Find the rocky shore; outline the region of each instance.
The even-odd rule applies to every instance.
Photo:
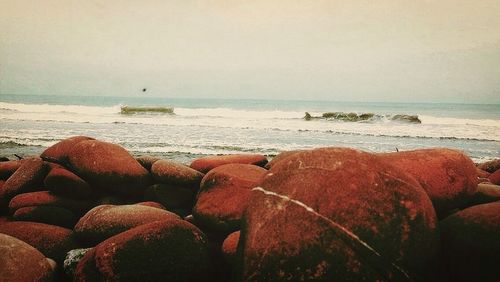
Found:
[[[81,135],[61,141],[45,150],[41,155],[17,160],[1,159],[0,168],[0,281],[352,281],[499,281],[500,239],[500,159],[476,165],[463,152],[442,148],[375,154],[348,148],[335,147],[283,152],[270,161],[264,155],[248,154],[213,156],[195,159],[188,165],[150,156],[134,157],[120,146]]]

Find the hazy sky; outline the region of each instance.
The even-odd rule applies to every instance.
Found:
[[[462,102],[500,103],[500,0],[382,0],[372,1],[338,0],[199,1],[49,0],[0,0],[0,94],[116,95],[120,96],[143,95],[140,90],[147,86],[147,95],[171,97],[220,97],[289,99],[318,99],[351,101]]]

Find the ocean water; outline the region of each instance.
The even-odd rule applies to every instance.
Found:
[[[84,135],[119,144],[135,155],[148,154],[166,157],[183,162],[188,162],[195,157],[216,154],[241,153],[261,153],[272,157],[282,151],[327,146],[338,146],[351,147],[373,152],[384,152],[431,147],[446,147],[462,150],[478,163],[500,157],[500,104],[429,104],[310,101],[203,99],[188,99],[149,97],[101,97],[34,95],[1,95],[0,97],[0,156],[39,154],[47,147],[62,139],[76,135]],[[350,121],[340,118],[320,118],[304,119],[306,111],[313,117],[319,117],[328,112],[371,114],[367,120]],[[121,114],[121,106],[133,107],[158,107],[173,108],[173,113],[151,111]],[[421,123],[411,122],[395,115],[416,115]]]

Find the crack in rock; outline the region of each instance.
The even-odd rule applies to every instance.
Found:
[[[361,239],[355,234],[340,224],[319,213],[309,206],[300,201],[272,191],[267,190],[261,187],[256,187],[251,190],[253,191],[257,191],[269,196],[273,196],[294,204],[301,207],[311,214],[324,220],[330,224],[335,232],[343,241],[351,247],[364,258],[386,278],[390,281],[413,281],[406,271],[394,263],[384,258],[383,256],[367,243]]]

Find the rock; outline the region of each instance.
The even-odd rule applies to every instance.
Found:
[[[150,156],[146,155],[144,156],[140,156],[135,159],[145,168],[145,169],[150,170],[154,162],[155,162],[161,159],[158,157]]]
[[[492,173],[500,169],[500,158],[497,159],[479,164],[478,165],[477,167],[482,170]]]
[[[421,123],[421,121],[417,115],[409,115],[397,114],[393,116],[392,115],[391,120],[406,122],[415,123]]]
[[[35,281],[52,281],[53,274],[51,266],[43,254],[28,244],[14,237],[0,233],[0,253],[2,254],[0,257],[0,279],[3,281],[24,281],[28,282]]]
[[[90,137],[84,136],[75,136],[63,140],[47,148],[40,156],[44,160],[61,164],[66,165],[68,164],[68,159],[69,153],[73,148],[77,144],[82,141],[89,140],[93,140],[95,139]]]
[[[0,156],[0,162],[4,162],[9,161],[11,160],[9,158],[4,156]]]
[[[79,199],[83,199],[88,198],[91,194],[91,189],[89,185],[82,179],[70,171],[63,168],[56,168],[51,170],[44,180],[45,187],[50,191],[56,195],[72,198]]]
[[[85,180],[93,187],[102,189],[122,195],[133,195],[142,193],[145,188],[150,184],[151,180],[149,172],[144,168],[124,149],[117,145],[96,140],[86,140],[78,143],[69,151],[68,156],[70,166],[74,172]]]
[[[148,201],[144,202],[140,202],[135,205],[141,205],[151,207],[158,208],[164,210],[166,210],[166,208],[161,204],[157,202],[153,201]]]
[[[52,206],[64,208],[72,211],[75,215],[79,215],[83,214],[91,208],[91,202],[87,201],[80,201],[55,195],[47,191],[37,191],[39,192],[24,193],[18,195],[11,200],[9,204],[9,208],[13,214],[17,210],[24,207],[37,206]]]
[[[78,243],[72,238],[72,230],[57,226],[34,222],[15,221],[17,222],[10,222],[0,225],[0,233],[6,234],[19,239],[34,247],[42,253],[46,257],[53,259],[60,265],[63,261],[67,252],[72,249],[78,248]]]
[[[490,182],[496,185],[500,185],[500,170],[496,170],[495,172],[491,174],[488,178]]]
[[[181,164],[166,160],[158,160],[152,165],[151,170],[152,175],[155,180],[161,183],[177,185],[193,188],[196,191],[204,175],[196,170]]]
[[[466,155],[459,151],[441,148],[434,149],[424,149],[392,153],[384,153],[379,155],[396,167],[400,168],[415,177],[428,194],[440,219],[451,211],[464,205],[475,192],[477,188],[477,173],[474,164]]]
[[[191,189],[171,185],[163,184],[156,184],[151,186],[146,189],[144,199],[147,201],[152,201],[157,202],[161,204],[170,210],[186,207],[192,208],[194,198],[194,194]]]
[[[159,220],[165,220],[174,218],[178,218],[178,216],[168,211],[152,207],[141,205],[123,205],[119,206],[107,205],[101,205],[92,209],[80,219],[74,228],[75,236],[83,243],[87,246],[91,246],[99,243],[115,235],[140,225]]]
[[[267,159],[265,156],[258,154],[232,154],[230,155],[225,155],[204,157],[196,159],[191,163],[190,167],[200,172],[205,173],[216,167],[221,165],[234,163],[247,164],[251,164],[259,166],[263,166],[267,164]]]
[[[479,178],[488,178],[490,175],[490,173],[485,171],[478,168],[476,168],[477,174]]]
[[[162,221],[153,222],[131,229],[108,239],[95,247],[95,258],[96,266],[104,281],[206,281],[210,276],[209,260],[206,240],[204,234],[194,226],[185,221],[178,219],[170,219]]]
[[[23,160],[12,160],[14,161],[10,161],[0,162],[0,178],[1,180],[5,180],[9,178],[21,165],[23,162]]]
[[[77,264],[75,272],[73,281],[76,282],[99,281],[104,281],[104,280],[96,266],[95,255],[95,248],[90,248],[84,255]]]
[[[222,251],[225,261],[230,265],[234,267],[237,263],[238,262],[237,257],[237,249],[238,243],[240,236],[240,231],[236,231],[227,236],[222,245]]]
[[[0,198],[2,198],[6,201],[8,201],[15,196],[22,193],[31,192],[41,187],[43,180],[47,173],[47,167],[44,163],[41,158],[31,158],[23,161],[21,166],[8,178],[4,184],[0,193]]]
[[[77,218],[74,213],[67,209],[61,207],[51,206],[33,206],[31,207],[23,207],[16,210],[12,217],[16,221],[27,221],[43,223],[69,228],[73,228],[77,220]]]
[[[76,268],[79,262],[81,261],[85,254],[93,248],[80,248],[78,249],[73,249],[67,252],[66,256],[63,263],[63,267],[65,274],[71,279],[69,280],[73,280],[74,276],[75,276]]]
[[[243,221],[239,245],[242,251],[242,280],[248,281],[303,280],[344,281],[407,280],[407,273],[413,277],[415,273],[426,273],[436,257],[439,242],[436,216],[429,198],[418,182],[404,172],[386,162],[380,156],[346,148],[323,148],[298,153],[288,159],[273,166],[260,187],[253,189]]]
[[[304,151],[302,150],[294,150],[290,151],[286,151],[282,152],[277,155],[269,162],[265,165],[265,168],[269,170],[270,169],[274,166],[275,163],[279,162],[296,153],[299,152]]]
[[[448,281],[498,281],[499,276],[498,265],[500,258],[500,221],[500,202],[485,204],[474,206],[458,212],[441,221],[440,226],[442,241],[442,259],[444,263],[443,275],[442,279]]]
[[[476,192],[471,197],[467,205],[461,208],[465,208],[477,205],[482,204],[498,201],[500,201],[500,186],[498,185],[484,183],[480,183]]]
[[[226,235],[236,230],[240,229],[241,218],[246,207],[251,193],[251,189],[259,185],[268,171],[265,169],[254,165],[240,164],[226,164],[215,168],[205,175],[201,183],[200,188],[195,205],[192,212],[194,217],[197,222],[209,231]]]

